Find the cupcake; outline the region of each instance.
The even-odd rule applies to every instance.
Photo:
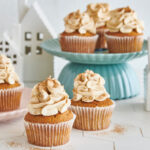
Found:
[[[105,82],[103,78],[98,74],[93,72],[94,71],[87,70],[87,71],[78,75],[77,76],[74,81],[73,98],[71,104],[71,109],[76,115],[76,119],[74,124],[74,128],[82,130],[87,130],[91,131],[96,130],[100,130],[105,129],[109,127],[113,109],[114,109],[115,103],[109,98],[110,96],[106,91],[104,87]]]
[[[68,15],[64,18],[65,26],[65,30],[62,34],[61,32],[59,39],[62,51],[72,52],[79,53],[94,53],[98,36],[97,34],[96,36],[96,28],[95,24],[93,20],[86,12],[82,13],[78,10],[75,12],[73,12]]]
[[[1,54],[0,57],[0,112],[15,110],[19,108],[20,106],[21,98],[23,90],[23,85],[19,82],[19,78],[17,74],[15,73],[14,68],[11,62],[11,60],[4,55]]]
[[[99,3],[93,4],[94,3],[87,5],[87,9],[86,11],[90,16],[91,17],[92,17],[96,25],[96,32],[99,36],[98,41],[97,39],[96,49],[105,48],[103,49],[107,48],[107,44],[106,42],[105,35],[104,35],[107,31],[108,33],[108,28],[106,27],[106,23],[110,18],[109,13],[110,9],[109,4],[105,3]]]
[[[138,52],[142,50],[143,40],[143,31],[144,29],[143,22],[138,19],[136,13],[129,7],[124,7],[126,8],[121,8],[113,10],[109,13],[111,17],[109,21],[108,19],[107,26],[109,30],[105,35],[106,37],[108,48],[108,50],[112,53],[125,53],[134,52]]]
[[[50,77],[45,80],[41,82],[34,86],[28,108],[29,112],[26,114],[24,119],[25,121],[25,126],[27,138],[29,143],[34,145],[46,147],[50,147],[57,146],[65,144],[69,141],[70,135],[70,134],[75,117],[75,115],[67,108],[70,106],[71,102],[69,98],[67,93],[65,91],[63,86],[57,80]]]

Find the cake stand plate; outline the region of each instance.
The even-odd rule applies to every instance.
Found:
[[[27,111],[27,106],[31,93],[31,89],[27,88],[24,88],[24,89],[21,101],[21,105],[19,109],[11,111],[5,112],[0,112],[0,122],[8,121],[14,119],[16,119],[23,116]]]
[[[68,63],[62,70],[59,76],[60,81],[64,86],[70,97],[71,98],[73,97],[72,92],[74,79],[79,73],[83,72],[88,69],[92,70],[97,73],[98,73],[102,76],[103,76],[106,82],[105,86],[112,99],[116,100],[129,98],[138,95],[140,90],[139,87],[139,82],[137,77],[134,71],[130,65],[127,62],[134,59],[139,58],[147,54],[147,41],[144,41],[143,47],[142,51],[133,53],[109,53],[106,51],[97,52],[93,54],[86,54],[66,52],[61,51],[61,50],[58,39],[52,39],[54,40],[49,40],[42,43],[41,46],[44,50],[51,54],[56,56],[61,57],[70,61],[74,63]]]
[[[113,64],[124,63],[128,61],[132,60],[136,58],[139,58],[147,54],[147,42],[145,39],[143,46],[143,50],[141,52],[127,53],[108,53],[108,51],[98,51],[92,54],[84,53],[80,53],[64,52],[61,50],[60,45],[58,39],[51,39],[53,40],[48,40],[42,43],[41,46],[43,49],[49,53],[50,53],[55,56],[61,57],[72,62],[84,64]]]

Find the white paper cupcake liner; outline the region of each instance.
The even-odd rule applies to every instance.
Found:
[[[59,39],[61,47],[63,51],[71,52],[82,53],[94,53],[96,47],[96,43],[98,38],[98,35],[92,36],[68,36],[60,35],[60,38]]]
[[[18,109],[20,107],[21,99],[22,94],[24,86],[22,83],[20,86],[14,88],[6,89],[1,89],[0,92],[0,112],[8,111]]]
[[[77,129],[84,130],[92,131],[96,130],[100,130],[108,128],[110,124],[110,121],[112,114],[113,111],[115,106],[115,104],[113,101],[113,105],[105,107],[83,107],[75,106],[71,105],[70,108],[72,112],[76,114],[76,119],[74,123],[73,127]]]
[[[142,35],[134,36],[126,36],[122,37],[118,36],[109,35],[106,33],[105,35],[107,43],[108,49],[111,53],[124,53],[133,52],[137,52],[142,50],[143,41],[143,37]]]
[[[106,50],[107,46],[107,43],[105,37],[105,33],[109,31],[109,29],[105,28],[98,28],[97,31],[96,31],[99,37],[98,38],[96,46],[96,49],[105,48]]]
[[[69,142],[71,129],[72,129],[73,123],[76,117],[77,116],[75,114],[71,120],[64,122],[55,124],[33,123],[25,121],[24,123],[26,131],[26,133],[28,140],[29,143],[37,146],[50,147],[58,146],[63,145]]]

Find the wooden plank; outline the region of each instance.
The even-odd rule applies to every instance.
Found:
[[[147,124],[148,125],[143,125],[143,127],[141,127],[141,132],[143,136],[143,137],[150,138],[150,123],[149,125]]]
[[[63,146],[59,147],[50,148],[47,150],[82,150],[87,149],[85,150],[90,150],[94,148],[94,150],[100,150],[98,149],[105,150],[113,150],[113,142],[106,141],[104,140],[100,140],[92,138],[93,139],[81,136],[73,135],[75,136],[71,136],[71,139],[69,143]],[[21,136],[19,137],[14,137],[13,139],[9,139],[1,141],[0,142],[0,146],[2,149],[3,150],[21,150],[35,150],[33,149],[39,150],[43,150],[43,148],[35,146],[28,144],[27,140],[25,136]]]
[[[126,124],[124,124],[112,123],[109,129],[104,130],[100,131],[84,131],[84,136],[87,137],[94,137],[99,139],[103,139],[111,141],[115,141],[115,140],[120,138],[123,137],[140,137],[142,136],[140,130],[140,129],[135,126],[130,125]]]
[[[133,137],[135,138],[131,137],[126,137],[128,138],[122,137],[124,138],[121,138],[115,141],[115,150],[148,150],[150,146],[150,139],[143,138],[139,137]]]
[[[24,131],[24,124],[23,119],[17,119],[17,120],[1,123],[0,124],[0,139],[6,139],[11,137],[15,137],[18,136],[23,135]]]
[[[74,150],[93,150],[91,149],[98,150],[114,150],[113,147],[113,142],[108,141],[104,140],[101,140],[93,138],[87,137],[83,137],[73,136],[71,139],[72,147],[73,145]]]
[[[79,130],[73,128],[71,132],[72,137],[73,136],[76,135],[83,136],[83,131]]]
[[[115,150],[122,150],[126,149],[131,150],[135,149],[138,150],[146,150],[149,148],[150,144],[150,119],[148,119],[150,115],[150,112],[145,112],[143,108],[143,99],[137,98],[127,100],[119,101],[116,102],[116,108],[113,114],[112,121],[112,123],[109,129],[101,131],[82,131],[74,129],[72,130],[71,135],[71,142],[64,147],[60,149],[63,150],[81,150],[83,149],[90,150],[94,147],[94,150],[100,150],[98,149],[105,150]],[[25,150],[30,150],[32,149],[31,145],[29,145],[25,136],[23,136],[24,130],[23,118],[17,120],[1,123],[0,124],[0,146],[2,150],[9,150],[7,149],[14,150],[20,150],[21,148]],[[40,150],[39,147],[38,150]]]

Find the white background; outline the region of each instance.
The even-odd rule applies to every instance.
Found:
[[[80,9],[84,11],[86,7],[86,4],[93,2],[108,2],[110,5],[112,9],[119,7],[128,6],[128,5],[136,11],[140,19],[144,20],[145,26],[144,37],[147,38],[150,34],[150,1],[148,0],[104,0],[106,1],[98,0],[38,0],[39,3],[54,28],[57,33],[58,34],[64,30],[63,21],[63,19],[67,13]],[[4,30],[6,30],[10,29],[13,23],[17,23],[17,0],[0,0],[0,33],[1,35]],[[143,57],[143,58],[135,60],[130,62],[133,66],[137,73],[139,77],[142,89],[143,91],[143,70],[147,62],[147,57]],[[59,58],[55,58],[55,77],[57,78],[62,68],[66,63],[68,61],[65,61]],[[30,4],[31,3],[35,0],[29,0]]]
[[[118,133],[103,131],[105,132],[93,135],[93,133],[83,133],[79,131],[73,130],[72,135],[72,141],[73,149],[88,149],[115,150],[148,150],[150,146],[150,120],[148,119],[150,115],[149,113],[143,111],[143,99],[136,98],[135,100],[123,101],[117,101],[117,105],[113,115],[112,121],[123,128],[125,132],[118,134]],[[96,2],[96,0],[38,0],[41,6],[48,17],[49,20],[55,28],[56,32],[59,33],[63,30],[63,18],[66,14],[79,8],[84,10],[87,3],[92,2]],[[11,149],[33,149],[29,147],[31,146],[26,144],[26,138],[22,135],[24,135],[24,131],[23,120],[15,120],[15,121],[3,123],[0,124],[0,149],[4,150],[8,150],[8,146],[2,140],[6,141],[6,139],[15,142],[21,141],[24,147],[15,147]],[[150,35],[150,0],[105,0],[105,2],[109,2],[112,8],[120,7],[129,5],[136,10],[140,18],[144,19],[145,25],[145,38]],[[11,28],[12,24],[17,22],[17,0],[0,0],[0,35],[2,35],[2,32]],[[139,77],[141,85],[141,89],[143,90],[143,69],[147,62],[147,57],[143,57],[143,58],[135,60],[131,62]],[[55,61],[55,74],[57,78],[61,69],[66,62],[66,61],[57,58]],[[27,96],[30,94],[24,94]],[[103,1],[97,0],[99,2]],[[30,2],[33,0],[29,0]]]

